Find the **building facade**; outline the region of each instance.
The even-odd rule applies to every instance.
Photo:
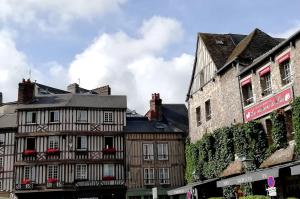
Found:
[[[125,198],[125,180],[124,165],[125,161],[124,148],[124,136],[123,129],[126,124],[126,96],[104,96],[89,94],[61,94],[34,96],[33,93],[34,84],[29,81],[24,81],[19,84],[18,111],[18,130],[16,134],[15,191],[16,195],[20,198]]]
[[[148,117],[132,117],[127,119],[127,125],[125,129],[126,150],[127,192],[127,199],[149,199],[153,197],[152,188],[157,188],[157,194],[159,198],[164,199],[169,198],[167,191],[174,188],[179,187],[184,185],[184,176],[185,164],[184,145],[187,132],[187,110],[184,104],[162,104],[159,94],[153,94],[150,103],[150,109],[146,115]]]

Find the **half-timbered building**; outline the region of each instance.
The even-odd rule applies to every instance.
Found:
[[[119,198],[125,198],[124,147],[124,137],[123,130],[126,123],[126,113],[127,107],[126,96],[120,96],[89,94],[66,93],[62,94],[51,94],[35,95],[34,90],[35,84],[29,81],[24,81],[19,84],[17,118],[18,124],[18,129],[16,134],[15,171],[15,189],[16,195],[20,198]]]
[[[150,103],[150,110],[147,112],[146,117],[127,117],[127,126],[125,127],[126,153],[127,193],[127,199],[145,199],[152,198],[152,188],[156,186],[158,197],[162,199],[169,198],[167,195],[167,190],[184,185],[184,172],[185,164],[184,145],[188,127],[188,123],[187,110],[185,104],[162,104],[159,94],[153,94]]]
[[[0,93],[0,197],[8,197],[13,192],[14,184],[13,185],[14,179],[14,160],[15,134],[17,130],[16,113],[15,114],[16,103],[2,103],[2,93]]]

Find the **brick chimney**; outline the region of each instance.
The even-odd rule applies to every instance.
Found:
[[[18,95],[18,103],[21,104],[26,104],[32,102],[34,95],[35,84],[30,81],[30,79],[27,79],[27,82],[24,78],[20,84],[19,82]]]
[[[146,114],[149,120],[158,120],[158,121],[162,119],[161,109],[162,101],[160,98],[160,94],[159,93],[156,93],[152,94],[152,99],[150,101],[150,109],[147,114]]]
[[[107,85],[105,86],[100,87],[98,88],[92,90],[100,95],[111,95],[111,89],[109,85]]]
[[[2,106],[3,102],[3,95],[1,91],[0,93],[0,106]]]
[[[79,93],[79,85],[77,83],[73,83],[73,84],[68,85],[67,89],[69,92],[74,94]]]

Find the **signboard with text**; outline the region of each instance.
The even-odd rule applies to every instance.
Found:
[[[280,108],[289,104],[293,98],[293,92],[291,87],[290,87],[267,99],[251,107],[244,109],[244,118],[246,122],[256,119],[275,110]]]

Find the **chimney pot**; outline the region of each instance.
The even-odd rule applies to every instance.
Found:
[[[74,94],[79,93],[79,85],[77,83],[73,83],[73,84],[68,85],[67,89],[69,92]]]
[[[23,104],[29,103],[32,102],[34,95],[35,84],[30,81],[30,79],[29,78],[26,82],[24,78],[20,84],[19,82],[18,95],[18,103]]]
[[[162,100],[160,98],[160,94],[158,93],[153,93],[152,95],[152,99],[150,101],[150,109],[147,114],[149,120],[158,120],[158,121],[162,119],[162,115],[161,110]]]

